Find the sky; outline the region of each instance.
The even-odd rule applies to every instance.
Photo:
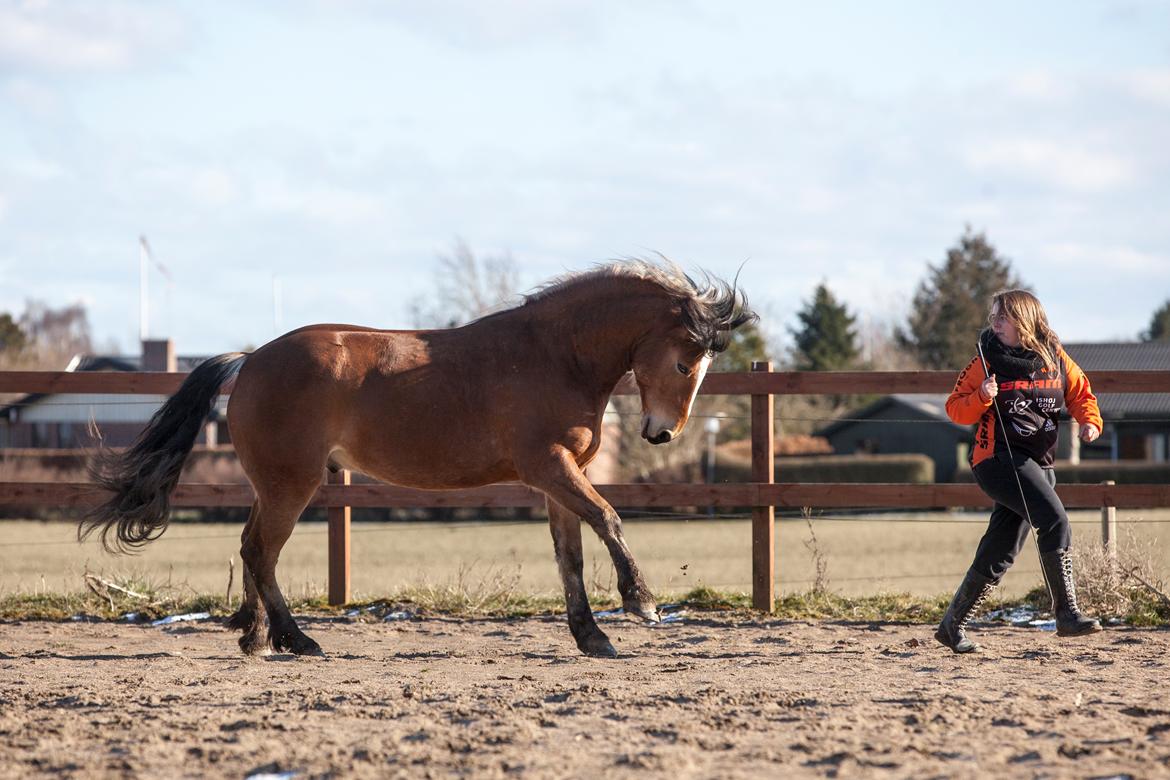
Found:
[[[97,344],[135,355],[139,330],[139,235],[148,237],[156,263],[149,275],[149,335],[174,338],[180,354],[211,354],[264,343],[280,332],[316,321],[410,328],[412,304],[435,294],[434,260],[461,239],[479,255],[512,254],[524,287],[613,258],[662,253],[687,268],[738,278],[780,347],[800,308],[822,281],[870,329],[902,323],[916,288],[969,226],[987,237],[1043,302],[1064,341],[1133,340],[1170,294],[1170,4],[1162,2],[773,2],[434,0],[426,3],[304,0],[281,2],[0,2],[0,311],[22,312],[26,300],[86,305]]]

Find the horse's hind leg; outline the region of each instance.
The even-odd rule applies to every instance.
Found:
[[[248,566],[242,560],[242,585],[243,597],[239,608],[225,622],[225,626],[230,629],[244,631],[246,636],[240,639],[241,649],[250,654],[258,651],[262,643],[256,641],[265,619],[264,608],[258,597],[256,586]],[[257,516],[258,503],[254,502],[241,536],[241,542],[246,541]]]
[[[233,618],[239,617],[238,622],[229,623],[229,628],[242,629],[244,633],[239,640],[239,646],[244,653],[250,655],[258,654],[266,651],[270,643],[264,632],[266,620],[266,612],[263,602],[259,600],[257,586],[246,563],[243,567],[245,584],[245,591],[253,602],[251,606],[243,605]]]
[[[251,627],[259,618],[262,622],[264,615],[264,607],[259,601],[254,582],[246,563],[242,567],[243,581],[243,595],[242,602],[236,611],[225,620],[224,624],[227,629],[245,631]]]
[[[606,635],[598,628],[589,605],[583,579],[583,560],[580,518],[551,499],[547,503],[550,525],[558,567],[564,588],[567,616],[572,634],[581,652],[592,656],[615,657],[617,653]]]
[[[319,645],[300,631],[277,584],[275,571],[280,551],[291,534],[298,519],[320,483],[320,473],[315,478],[293,479],[287,476],[279,481],[281,491],[267,490],[261,493],[258,485],[257,512],[247,531],[241,550],[241,554],[257,594],[268,617],[268,643],[277,651],[287,650],[297,655],[322,654]],[[248,652],[242,639],[241,647]],[[253,630],[259,628],[254,621]]]

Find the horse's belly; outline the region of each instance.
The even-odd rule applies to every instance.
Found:
[[[510,458],[489,456],[486,452],[448,451],[433,446],[413,447],[406,442],[396,445],[392,436],[387,436],[386,440],[374,446],[358,447],[339,447],[332,452],[330,458],[335,465],[356,471],[389,484],[424,489],[449,489],[473,487],[518,479]]]

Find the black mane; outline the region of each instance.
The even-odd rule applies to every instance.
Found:
[[[628,259],[603,264],[587,271],[569,274],[550,281],[525,297],[525,302],[540,300],[569,286],[600,277],[628,277],[650,281],[657,284],[678,300],[686,329],[695,343],[707,352],[714,354],[724,352],[729,345],[732,331],[744,325],[758,321],[758,316],[750,309],[745,295],[737,287],[736,282],[729,283],[704,272],[701,284],[664,257],[658,260]]]
[[[710,353],[715,354],[725,351],[729,345],[732,332],[741,326],[758,321],[758,316],[750,309],[745,295],[737,287],[735,282],[730,283],[705,274],[702,287],[689,277],[685,277],[694,291],[693,295],[683,300],[682,311],[685,326],[696,343]]]

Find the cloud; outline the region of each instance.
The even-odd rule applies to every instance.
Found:
[[[1134,166],[1129,159],[1108,152],[1091,150],[1044,139],[1022,137],[990,139],[973,143],[962,152],[965,162],[979,174],[1010,175],[1021,174],[1035,178],[1057,187],[1083,192],[1104,192],[1130,185],[1135,179]]]
[[[221,165],[183,160],[179,154],[173,154],[168,158],[172,162],[151,164],[132,158],[141,168],[135,167],[125,173],[127,177],[133,178],[145,185],[160,199],[172,203],[190,199],[197,206],[214,208],[231,204],[239,199],[241,184],[234,175]]]
[[[186,27],[178,16],[163,8],[125,3],[79,4],[46,0],[26,0],[0,10],[0,63],[12,71],[29,73],[98,72],[126,70],[175,47],[186,37]]]
[[[377,195],[343,187],[319,184],[307,186],[275,181],[263,181],[256,187],[255,206],[265,212],[294,216],[335,227],[342,227],[366,224],[377,224],[386,220],[389,207],[384,198]]]
[[[229,204],[238,198],[239,193],[237,184],[231,174],[220,168],[199,170],[191,177],[191,189],[197,200],[207,205],[217,206]]]
[[[65,176],[66,172],[62,165],[56,161],[37,156],[23,156],[0,161],[0,170],[4,170],[10,175],[34,182],[45,182],[59,179]]]
[[[1061,242],[1042,247],[1043,254],[1056,266],[1074,274],[1081,270],[1091,274],[1098,274],[1107,269],[1109,275],[1128,274],[1153,282],[1159,277],[1170,279],[1170,256],[1141,250],[1130,246],[1118,245],[1102,245],[1086,243]]]
[[[1030,70],[1016,73],[1007,77],[1003,85],[1005,93],[1016,98],[1031,101],[1055,102],[1066,100],[1075,93],[1075,85],[1067,79],[1047,70]]]
[[[26,78],[14,77],[3,82],[0,89],[7,100],[27,114],[41,118],[48,117],[59,113],[62,107],[62,103],[59,94],[53,89],[44,84]]]
[[[173,6],[18,4],[0,17],[0,90],[8,111],[27,115],[0,150],[5,249],[25,267],[49,267],[51,278],[109,276],[134,259],[133,238],[145,230],[184,277],[173,302],[182,343],[221,348],[239,333],[268,335],[270,313],[240,314],[254,298],[268,296],[275,268],[285,282],[286,326],[311,319],[379,321],[429,281],[421,269],[457,233],[476,247],[511,248],[532,280],[603,258],[655,249],[730,277],[745,257],[754,300],[775,306],[777,329],[821,278],[855,310],[881,317],[900,309],[927,267],[974,221],[1009,258],[1025,258],[1050,273],[1021,268],[1029,281],[1054,279],[1073,266],[1098,279],[1102,262],[1116,263],[1127,295],[1170,263],[1150,250],[1165,246],[1166,148],[1163,142],[1170,79],[1165,70],[1095,71],[1004,63],[1006,74],[871,89],[845,72],[793,69],[768,51],[695,49],[711,25],[676,40],[665,27],[638,47],[627,14],[662,21],[654,12],[576,2],[482,4],[465,0],[420,4],[304,0],[316,15],[296,14],[296,5],[252,7],[232,28],[212,26],[227,14],[217,5],[196,11],[216,46],[193,51],[175,80],[140,73],[166,54],[151,25],[132,20]],[[256,111],[224,112],[235,87],[302,62],[306,39],[324,29],[314,78],[288,92],[255,96]],[[366,77],[383,71],[363,59],[359,70],[326,46],[352,46],[355,25],[405,52],[380,64],[396,76],[372,87]],[[124,298],[96,306],[95,331],[121,334],[134,275],[120,270]],[[156,110],[166,121],[131,124],[126,106],[175,106],[175,94],[208,112]],[[324,262],[352,273],[317,306]],[[63,103],[71,122],[37,122]],[[370,292],[348,300],[342,294],[350,285]],[[72,53],[71,44],[97,41]]]
[[[1170,69],[1151,69],[1133,71],[1125,74],[1121,78],[1122,84],[1133,96],[1141,100],[1163,106],[1170,106]]]
[[[370,0],[312,0],[309,4],[323,14],[334,17],[339,11],[374,17],[379,21],[388,21],[415,33],[461,49],[498,50],[521,46],[588,42],[600,37],[605,23],[606,10],[590,0],[543,0],[535,4],[529,0],[497,0],[487,3],[476,0],[432,0],[428,2],[387,4]]]

